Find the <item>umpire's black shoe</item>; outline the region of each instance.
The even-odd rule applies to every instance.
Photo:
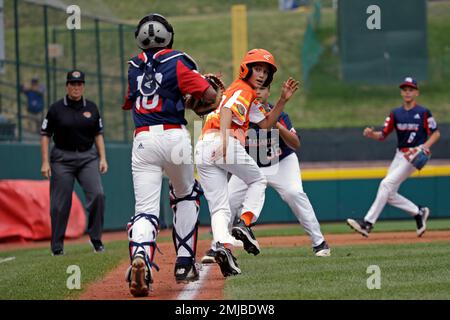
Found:
[[[371,223],[364,220],[359,221],[352,219],[347,219],[347,224],[353,229],[357,232],[364,236],[364,237],[368,237],[373,227],[373,226]]]
[[[215,259],[219,266],[224,277],[226,277],[241,274],[241,271],[239,267],[238,268],[237,260],[229,249],[224,247],[224,245],[218,242],[217,241],[216,248],[216,254]]]
[[[97,240],[91,239],[90,242],[94,249],[94,252],[98,253],[100,252],[104,252],[105,250],[105,248],[101,240]]]
[[[194,262],[193,262],[186,264],[176,263],[175,266],[174,272],[175,278],[177,283],[185,283],[197,281],[199,278],[199,273]]]
[[[58,249],[53,251],[52,252],[52,256],[63,256],[65,254],[63,250],[64,249]]]
[[[244,221],[240,219],[239,219],[237,223],[232,229],[232,236],[236,239],[242,241],[245,250],[249,253],[256,255],[260,253],[260,248],[258,243],[250,227],[246,225]]]

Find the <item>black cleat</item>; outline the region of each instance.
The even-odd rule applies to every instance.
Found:
[[[238,268],[237,260],[229,249],[224,247],[224,245],[218,242],[216,245],[216,262],[218,263],[222,273],[224,277],[226,277],[241,274],[241,271],[239,267]]]
[[[236,239],[242,241],[244,248],[247,252],[252,254],[257,255],[260,253],[260,248],[258,243],[250,227],[245,225],[245,223],[243,220],[239,219],[237,224],[232,228],[232,236]]]
[[[197,281],[199,278],[199,274],[194,262],[189,264],[176,264],[175,266],[174,273],[176,280],[177,283],[185,283]]]
[[[331,250],[326,241],[323,241],[321,244],[313,248],[313,253],[314,251],[315,256],[322,257],[327,257],[331,255]]]
[[[374,226],[370,223],[366,221],[362,220],[358,221],[353,219],[347,219],[347,224],[353,229],[357,232],[364,236],[364,237],[368,237],[373,227]]]
[[[216,251],[212,250],[214,249],[209,249],[202,258],[201,261],[202,264],[211,264],[216,262]]]

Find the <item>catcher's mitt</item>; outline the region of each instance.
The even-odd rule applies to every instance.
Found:
[[[185,107],[193,110],[198,116],[203,116],[215,110],[219,105],[221,101],[222,96],[225,90],[225,86],[223,82],[220,77],[214,74],[206,74],[202,76],[210,83],[217,93],[216,98],[212,103],[205,104],[207,103],[202,99],[196,99],[190,95],[185,96]]]
[[[420,170],[424,167],[431,156],[431,154],[430,150],[425,148],[422,146],[417,146],[419,147],[412,148],[407,152],[403,155],[416,169]]]

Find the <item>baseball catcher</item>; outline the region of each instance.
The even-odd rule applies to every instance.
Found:
[[[202,76],[210,83],[210,85],[214,88],[217,93],[215,100],[211,104],[211,101],[205,101],[202,97],[201,99],[197,99],[190,95],[189,94],[185,96],[185,107],[194,111],[198,116],[202,117],[209,113],[213,111],[217,108],[221,101],[223,93],[225,90],[225,86],[223,82],[220,77],[214,74],[210,73]]]
[[[204,103],[204,111],[217,100],[217,94],[208,81],[197,71],[198,67],[194,60],[186,53],[172,49],[174,34],[173,26],[162,15],[154,13],[142,18],[135,31],[135,39],[138,47],[143,50],[129,61],[128,82],[128,92],[122,109],[132,111],[135,127],[132,154],[132,170],[135,199],[135,213],[127,227],[129,242],[130,266],[126,276],[131,294],[136,297],[147,296],[151,290],[153,279],[152,269],[159,270],[154,261],[159,224],[162,172],[168,175],[171,185],[170,200],[174,215],[173,233],[176,256],[174,274],[176,283],[187,283],[199,280],[199,273],[195,262],[197,243],[198,217],[202,190],[194,175],[194,167],[190,150],[191,140],[186,126],[184,98],[187,94]],[[181,159],[174,156],[174,150],[180,147],[189,152],[183,152]]]

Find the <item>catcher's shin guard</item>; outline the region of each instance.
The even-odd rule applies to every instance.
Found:
[[[151,284],[153,283],[152,272],[152,267],[159,271],[159,268],[153,261],[156,248],[158,250],[155,240],[158,229],[159,222],[157,217],[153,215],[141,213],[133,217],[127,225],[127,230],[129,241],[129,246],[130,264],[131,264],[126,273],[126,280],[129,284],[131,294],[136,297],[147,296],[151,288]],[[153,240],[142,242],[136,242],[132,240],[133,225],[140,219],[144,218],[148,220],[154,228],[152,234]]]
[[[175,248],[178,255],[183,247],[194,261],[197,247],[198,223],[198,217],[200,206],[200,196],[204,193],[199,183],[195,180],[193,188],[190,194],[181,198],[176,198],[172,185],[170,185],[170,204],[174,213],[174,225],[172,235]],[[180,230],[177,230],[177,218],[179,221],[181,213],[196,222],[192,229],[184,236],[180,235]],[[181,209],[187,212],[177,212]],[[186,234],[185,230],[183,230],[183,234]]]

